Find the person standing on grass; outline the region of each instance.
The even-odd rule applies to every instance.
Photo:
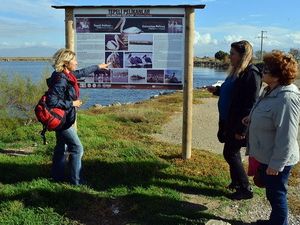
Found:
[[[108,68],[108,64],[104,64],[94,65],[80,70],[76,70],[77,66],[77,62],[75,53],[68,49],[60,49],[53,55],[53,66],[55,70],[47,81],[48,86],[50,87],[47,93],[47,105],[51,108],[60,108],[66,110],[67,114],[66,121],[61,130],[56,131],[56,144],[52,161],[52,176],[54,181],[61,182],[65,181],[64,173],[66,158],[66,152],[69,152],[70,174],[70,182],[75,185],[78,185],[82,183],[81,172],[81,160],[83,153],[83,147],[78,136],[76,131],[72,125],[73,125],[76,119],[76,108],[78,108],[82,105],[82,101],[80,99],[79,86],[76,79],[83,76],[87,76],[95,71]]]
[[[262,80],[268,85],[265,89],[265,93],[257,102],[254,106],[249,116],[243,120],[249,127],[249,155],[261,163],[259,171],[261,179],[264,183],[266,190],[266,195],[272,209],[269,220],[258,220],[257,225],[288,225],[287,183],[292,166],[296,164],[299,160],[299,148],[297,140],[300,111],[300,93],[298,88],[293,83],[297,75],[298,66],[296,61],[291,56],[278,51],[273,52],[265,55],[263,60],[264,62],[263,76]]]
[[[226,187],[234,191],[229,197],[234,200],[249,199],[253,197],[252,189],[242,163],[240,149],[247,144],[245,138],[247,128],[248,127],[241,123],[243,118],[248,115],[259,94],[261,86],[261,78],[260,73],[257,67],[251,64],[253,55],[253,48],[247,40],[231,43],[230,58],[231,65],[228,76],[220,87],[209,86],[207,89],[212,93],[219,96],[218,106],[219,112],[219,128],[217,136],[220,142],[224,144],[223,154],[225,159],[229,165],[230,171],[231,183]]]

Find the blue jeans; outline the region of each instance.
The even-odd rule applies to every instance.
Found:
[[[70,182],[76,185],[80,184],[80,177],[82,164],[81,161],[83,154],[83,147],[75,130],[73,127],[68,128],[68,129],[60,131],[56,131],[56,144],[52,161],[53,162],[52,169],[52,176],[55,181],[64,181],[65,178],[64,175],[65,166],[67,155],[69,155],[70,173]]]
[[[288,180],[290,172],[292,166],[287,166],[283,168],[285,169],[276,176],[272,175],[267,175],[266,172],[265,172],[268,166],[264,164],[260,165],[263,167],[262,180],[264,180],[266,188],[266,194],[267,198],[270,203],[272,210],[269,219],[269,224],[284,225],[288,225],[288,213],[287,192]]]

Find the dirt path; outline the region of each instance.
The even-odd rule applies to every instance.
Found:
[[[217,98],[204,98],[202,104],[193,105],[193,119],[192,142],[192,148],[207,150],[220,154],[222,154],[223,144],[219,143],[216,136],[218,128],[218,119]],[[182,112],[176,112],[168,123],[164,125],[160,134],[155,134],[154,137],[161,141],[180,145],[182,142]],[[300,132],[298,132],[298,141],[300,144]]]
[[[208,150],[217,153],[222,153],[223,144],[219,143],[216,136],[217,131],[218,127],[218,121],[217,98],[204,98],[202,104],[193,105],[193,126],[192,147],[199,149]],[[163,126],[161,134],[155,134],[154,136],[159,140],[175,144],[181,144],[182,134],[182,112],[178,112],[174,114],[169,122]]]

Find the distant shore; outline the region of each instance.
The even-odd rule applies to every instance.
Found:
[[[35,61],[40,61],[47,62],[51,61],[51,57],[0,57],[0,62],[15,62],[22,61],[26,62]],[[227,69],[229,64],[221,62],[213,60],[196,60],[198,59],[194,60],[194,67],[203,67],[216,68],[220,68]]]
[[[0,62],[22,61],[50,61],[51,59],[51,57],[0,57]]]

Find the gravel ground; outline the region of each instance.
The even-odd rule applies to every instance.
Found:
[[[223,145],[217,141],[216,135],[218,124],[217,98],[203,98],[203,104],[193,105],[193,116],[192,147],[194,148],[208,150],[218,153],[222,153]],[[160,140],[163,141],[175,144],[181,144],[182,128],[182,112],[174,114],[169,122],[163,126],[161,134],[155,134],[154,136]]]
[[[218,128],[218,121],[217,98],[204,98],[202,104],[193,105],[193,116],[192,139],[192,147],[198,149],[208,150],[217,153],[222,154],[223,144],[219,143],[217,139],[216,135]],[[174,144],[182,144],[182,112],[176,112],[172,117],[170,121],[162,127],[162,132],[158,134],[152,135],[159,140],[162,141]],[[300,131],[298,134],[298,141],[300,144]]]
[[[198,149],[202,149],[211,151],[217,153],[221,154],[223,149],[223,144],[219,143],[217,139],[216,135],[218,128],[218,115],[217,104],[218,98],[206,98],[202,99],[203,104],[193,105],[193,114],[192,147]],[[153,135],[159,140],[164,141],[170,143],[177,144],[181,144],[182,138],[182,113],[177,113],[174,114],[169,123],[165,124],[162,129],[162,133]],[[297,79],[294,83],[300,88],[300,79]],[[300,131],[298,134],[298,141],[300,144]]]
[[[192,147],[196,149],[200,149],[207,150],[211,151],[215,153],[222,154],[223,144],[219,143],[216,137],[218,126],[218,121],[217,98],[203,98],[203,104],[193,105],[193,126]],[[226,213],[226,219],[232,219],[238,216],[243,218],[244,224],[251,224],[250,222],[259,219],[267,219],[270,212],[270,208],[268,203],[266,199],[259,199],[255,198],[251,205],[251,208],[246,212],[244,216],[241,216],[239,210],[239,203],[234,203],[225,211],[233,213],[231,215]],[[163,126],[161,134],[155,134],[154,137],[161,141],[162,141],[174,144],[181,144],[182,128],[182,112],[178,112],[174,114],[169,122]],[[300,225],[300,215],[295,215],[289,214],[289,225]],[[299,139],[299,133],[298,135],[298,141]],[[298,187],[294,189],[300,189]]]

